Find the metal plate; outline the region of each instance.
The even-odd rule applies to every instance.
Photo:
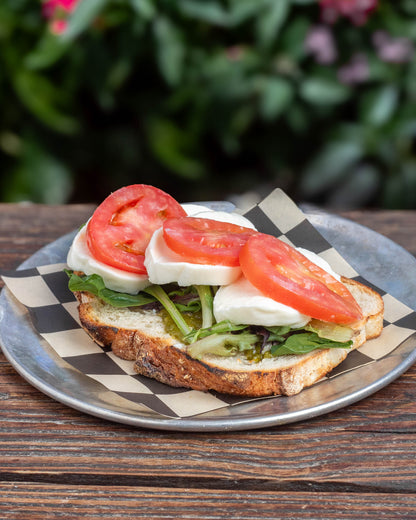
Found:
[[[323,382],[304,390],[296,396],[267,398],[225,408],[184,419],[170,419],[151,411],[147,411],[107,390],[103,386],[74,369],[61,359],[35,331],[24,307],[18,303],[6,288],[0,294],[0,338],[4,354],[19,374],[35,387],[54,399],[83,412],[109,420],[139,427],[183,431],[211,431],[246,430],[290,423],[322,415],[349,405],[372,394],[397,378],[416,361],[416,341],[411,337],[390,355],[374,363]],[[416,310],[416,259],[397,244],[373,231],[347,220],[320,212],[308,210],[307,214],[310,220],[321,233],[361,275],[372,283],[388,292],[410,307]],[[66,253],[75,234],[71,233],[44,247],[22,264],[20,269],[66,261]]]

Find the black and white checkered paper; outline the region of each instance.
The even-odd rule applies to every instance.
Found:
[[[212,393],[207,393],[184,389],[173,388],[135,373],[132,362],[123,360],[114,355],[110,348],[103,348],[94,343],[80,326],[76,300],[68,288],[68,278],[64,270],[66,264],[43,265],[32,269],[4,273],[2,277],[9,290],[29,311],[36,331],[53,349],[67,363],[119,395],[167,417],[188,417],[250,400]],[[296,247],[302,247],[318,254],[328,262],[336,273],[368,284],[322,236],[312,225],[300,209],[280,190],[276,190],[245,214],[260,231],[273,235]],[[379,288],[374,287],[383,298],[385,307],[384,329],[380,337],[366,342],[360,349],[351,352],[343,363],[336,367],[326,378],[332,378],[366,364],[373,363],[389,354],[416,331],[416,312]]]

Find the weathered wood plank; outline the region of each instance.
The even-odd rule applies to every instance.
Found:
[[[283,482],[291,489],[300,483],[311,485],[325,485],[327,489],[356,486],[381,490],[416,492],[416,481],[414,477],[414,453],[416,449],[416,405],[413,397],[416,374],[414,367],[398,381],[369,398],[332,414],[295,424],[255,431],[226,433],[193,433],[165,432],[142,429],[104,421],[78,412],[58,403],[34,389],[8,367],[0,375],[1,412],[0,433],[0,470],[3,480],[20,480],[30,473],[33,481],[45,478],[53,482],[62,474],[67,475],[68,482],[76,483],[82,474],[84,479],[109,483],[108,478],[115,478],[130,485],[132,481],[155,478],[169,486],[184,478],[194,482],[217,485],[220,479],[224,486],[236,489],[250,487],[255,480],[264,489],[269,489]]]
[[[32,204],[4,204],[0,205],[0,269],[10,269],[14,268],[40,248],[67,233],[75,229],[88,219],[94,209],[93,205],[81,205],[55,206]]]
[[[257,520],[287,518],[294,520],[334,519],[355,520],[359,518],[374,519],[395,519],[403,517],[413,518],[416,507],[416,496],[407,494],[398,495],[364,493],[358,494],[290,492],[272,492],[260,490],[228,491],[204,489],[195,490],[184,488],[172,489],[157,487],[119,487],[114,485],[106,487],[90,486],[84,488],[68,486],[33,485],[29,483],[12,483],[0,485],[0,510],[2,519],[41,520],[48,518],[62,518],[115,519],[119,518],[154,519],[203,518],[213,520],[231,519],[238,520]]]

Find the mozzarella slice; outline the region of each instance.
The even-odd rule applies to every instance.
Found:
[[[286,325],[293,328],[302,327],[308,323],[310,318],[294,309],[278,302],[264,295],[256,288],[243,276],[234,283],[228,286],[220,287],[215,296],[214,301],[214,315],[217,321],[229,320],[237,324],[247,324],[267,326],[273,326]],[[302,248],[297,249],[310,260],[339,280],[340,276],[334,272],[328,263],[323,259],[314,253]]]
[[[164,284],[173,282],[177,282],[179,286],[198,285],[223,285],[233,283],[241,274],[241,268],[216,265],[209,265],[195,264],[183,261],[182,257],[171,250],[166,244],[163,238],[163,229],[161,228],[154,233],[146,250],[145,257],[145,266],[147,270],[150,282],[157,284]]]
[[[186,211],[187,216],[195,216],[199,213],[203,212],[206,213],[214,211],[210,208],[201,204],[189,203],[183,203],[185,204],[181,204],[182,208]]]
[[[96,274],[102,277],[106,287],[113,290],[130,294],[136,294],[141,290],[151,285],[147,276],[128,272],[107,265],[95,259],[91,254],[88,248],[86,237],[86,225],[76,235],[68,253],[67,262],[69,268],[75,271],[81,271],[88,275]]]
[[[157,284],[163,284],[175,282],[182,286],[195,285],[227,285],[232,283],[240,277],[242,269],[238,266],[234,267],[215,265],[204,265],[192,263],[184,261],[182,257],[171,250],[166,244],[163,238],[163,230],[159,229],[154,233],[146,250],[145,257],[145,266],[147,270],[150,282]],[[254,228],[251,222],[246,218],[238,214],[219,211],[209,210],[192,214],[192,216],[232,223],[241,226]]]
[[[237,324],[246,324],[268,326],[287,325],[294,328],[304,326],[311,318],[302,314],[294,309],[265,296],[256,288],[243,276],[231,285],[220,287],[215,296],[214,301],[214,315],[217,322],[227,320]]]

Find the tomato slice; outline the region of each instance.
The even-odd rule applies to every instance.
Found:
[[[362,318],[362,312],[359,306],[345,286],[331,275],[313,263],[294,248],[282,241],[270,235],[259,234],[249,238],[241,250],[240,257],[240,264],[244,275],[250,282],[265,295],[279,302],[294,308],[304,314],[320,320],[340,324],[350,324]]]
[[[187,215],[178,202],[165,192],[155,187],[141,184],[137,184],[124,187],[110,194],[95,211],[87,226],[87,243],[91,253],[98,260],[110,266],[138,274],[147,274],[144,266],[145,250],[155,230],[161,227],[167,218]]]
[[[239,266],[239,255],[241,248],[250,236],[257,233],[255,230],[230,223],[195,217],[187,217],[185,218],[174,218],[166,220],[163,225],[163,235],[165,242],[170,249],[181,256],[190,263],[214,265]]]

